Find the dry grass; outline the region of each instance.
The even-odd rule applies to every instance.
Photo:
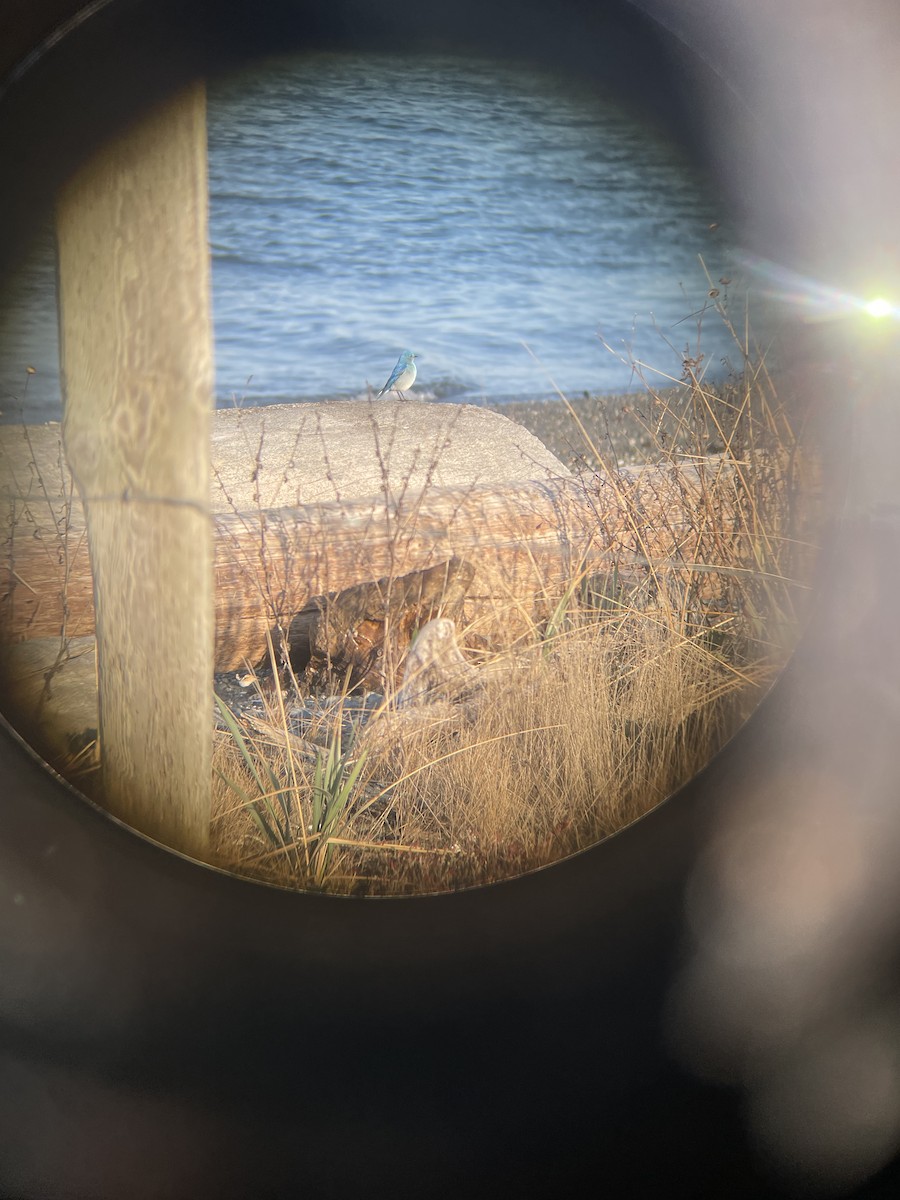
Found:
[[[813,554],[810,538],[813,486],[811,456],[800,456],[795,416],[779,398],[763,357],[733,330],[744,366],[725,387],[706,387],[699,356],[685,355],[683,377],[635,398],[633,419],[645,432],[651,461],[664,463],[678,503],[653,505],[619,466],[619,451],[604,415],[583,401],[577,411],[561,398],[570,415],[564,441],[582,440],[585,461],[603,474],[584,474],[586,494],[595,498],[599,528],[614,506],[620,518],[608,570],[582,569],[544,607],[525,644],[491,654],[472,630],[458,630],[459,645],[479,646],[478,679],[462,696],[398,712],[390,687],[363,727],[349,724],[351,698],[343,697],[322,728],[298,730],[284,691],[268,696],[268,716],[244,728],[240,745],[228,731],[217,734],[213,832],[216,860],[233,870],[290,886],[356,894],[409,894],[478,885],[530,870],[598,841],[645,813],[696,773],[744,721],[784,661],[795,638]],[[344,757],[339,783],[354,769],[353,787],[330,807],[320,785],[327,746]]]
[[[677,628],[677,614],[653,615],[626,611],[601,617],[595,612],[571,613],[569,628],[548,643],[537,642],[506,671],[488,680],[476,698],[460,704],[438,703],[421,708],[410,721],[386,708],[371,720],[350,751],[364,758],[355,796],[332,836],[327,864],[323,859],[320,839],[309,833],[314,758],[295,742],[277,734],[277,714],[271,713],[271,728],[248,738],[247,751],[258,763],[267,762],[282,791],[265,799],[229,734],[218,735],[216,766],[233,784],[220,783],[214,827],[221,861],[231,868],[290,886],[314,886],[360,894],[400,894],[477,885],[531,869],[597,841],[643,814],[697,772],[750,711],[768,672],[737,671],[695,636]],[[261,828],[238,798],[234,783],[281,818],[281,829]]]
[[[639,817],[693,776],[743,722],[786,659],[795,639],[814,553],[815,460],[808,450],[801,456],[799,414],[778,394],[766,360],[716,296],[714,303],[734,336],[740,364],[726,386],[707,387],[700,352],[684,350],[682,376],[647,386],[611,413],[602,397],[586,398],[516,414],[562,459],[582,466],[585,504],[596,514],[596,541],[607,548],[604,561],[573,567],[567,581],[540,596],[527,614],[519,600],[515,618],[528,632],[502,643],[488,634],[510,623],[508,613],[471,614],[455,634],[468,662],[466,687],[431,702],[402,707],[393,670],[363,716],[341,678],[331,680],[330,699],[305,697],[279,652],[278,581],[261,580],[260,606],[271,615],[273,687],[261,692],[261,713],[233,718],[215,733],[212,838],[213,860],[233,871],[290,886],[353,894],[409,894],[479,885],[530,870],[596,842]],[[654,490],[621,467],[637,458],[656,465]],[[96,754],[86,775],[73,759],[72,778],[90,792],[98,779]],[[65,627],[59,657],[70,657]],[[41,500],[53,509],[42,482]]]

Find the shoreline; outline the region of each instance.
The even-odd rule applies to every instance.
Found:
[[[464,397],[424,395],[409,402],[436,404],[465,404],[495,412],[522,426],[541,441],[551,452],[571,469],[605,467],[620,462],[631,463],[645,460],[658,443],[647,427],[655,427],[658,414],[649,413],[654,401],[646,389],[627,392],[584,394],[567,398],[568,406],[557,396],[522,398],[513,397],[470,399]],[[23,425],[22,415],[16,416],[8,409],[0,413],[0,425]],[[659,390],[658,395],[674,403],[684,390],[675,386]],[[315,397],[272,400],[271,405],[316,403]],[[26,420],[27,426],[58,425],[61,418],[57,415],[44,420]],[[339,397],[317,398],[319,402],[339,402],[362,397]],[[668,420],[663,423],[671,437],[675,435],[677,422]],[[217,397],[216,410],[221,412],[233,406]],[[267,408],[270,404],[235,404],[239,408]]]

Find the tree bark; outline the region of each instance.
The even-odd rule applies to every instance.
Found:
[[[98,651],[103,794],[109,810],[138,829],[180,850],[202,855],[208,840],[211,757],[213,635],[212,534],[209,507],[209,424],[212,407],[212,345],[207,228],[205,91],[197,84],[103,148],[64,188],[58,205],[59,290],[66,454],[85,513]],[[70,589],[60,625],[88,626],[76,615],[86,599],[85,541],[78,533],[66,566]]]

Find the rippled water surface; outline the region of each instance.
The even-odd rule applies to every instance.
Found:
[[[703,304],[709,287],[697,257],[703,255],[714,278],[728,268],[726,250],[709,227],[722,215],[675,148],[613,104],[567,84],[505,65],[440,58],[397,59],[330,55],[274,61],[209,89],[210,217],[218,402],[237,396],[254,403],[358,393],[383,384],[400,350],[416,350],[422,389],[458,398],[550,395],[554,384],[567,391],[625,391],[634,382],[630,365],[603,345],[679,376],[678,351],[696,340],[696,322],[682,320]],[[59,415],[53,241],[49,236],[16,291],[16,304],[0,331],[0,403],[8,420],[21,405],[26,365],[37,369],[28,379],[26,414],[33,420]],[[727,336],[713,317],[703,327],[703,350],[716,362],[731,351]]]

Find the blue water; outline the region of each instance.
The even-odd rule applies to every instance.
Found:
[[[572,85],[506,65],[454,59],[321,55],[272,61],[209,89],[210,229],[218,402],[266,403],[303,398],[356,395],[382,385],[402,348],[417,351],[421,389],[442,398],[469,399],[551,395],[555,385],[567,392],[622,391],[636,384],[631,358],[678,378],[680,350],[696,341],[696,322],[682,320],[703,305],[709,286],[697,257],[703,255],[714,279],[729,269],[727,249],[709,227],[723,214],[673,146],[616,106]],[[24,395],[26,416],[35,420],[59,416],[53,244],[48,235],[13,293],[14,305],[0,321],[0,405],[8,419],[20,413],[27,365],[35,366]],[[734,349],[718,321],[704,322],[702,348],[715,366]]]

